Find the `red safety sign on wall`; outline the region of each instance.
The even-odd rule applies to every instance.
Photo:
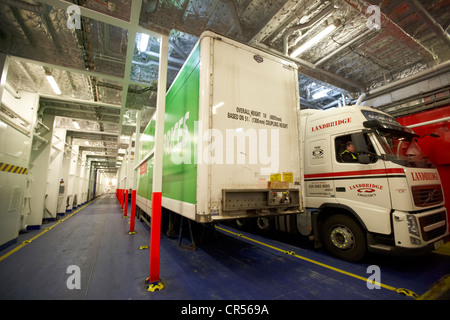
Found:
[[[140,175],[145,174],[147,171],[147,164],[145,161],[144,163],[140,165]]]

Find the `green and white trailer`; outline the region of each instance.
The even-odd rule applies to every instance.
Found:
[[[164,131],[164,148],[162,178],[162,207],[195,221],[203,223],[219,220],[284,215],[304,212],[303,187],[303,168],[300,133],[300,119],[297,65],[272,55],[208,31],[202,34],[166,95]],[[150,216],[151,208],[155,132],[155,117],[149,123],[140,138],[140,149],[136,205]]]

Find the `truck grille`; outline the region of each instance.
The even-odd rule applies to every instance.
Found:
[[[417,207],[427,207],[433,205],[439,204],[443,202],[443,194],[442,189],[440,185],[427,185],[423,186],[413,186],[412,191],[414,202]]]
[[[428,241],[432,240],[440,236],[445,234],[447,229],[446,219],[446,215],[445,210],[437,213],[425,216],[419,218],[419,222],[422,236],[423,240]],[[437,224],[436,228],[431,228],[429,227],[435,224]]]

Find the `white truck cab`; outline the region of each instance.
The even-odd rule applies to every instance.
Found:
[[[416,142],[417,137],[411,129],[402,126],[390,115],[365,106],[347,106],[324,111],[320,110],[301,110],[301,122],[304,157],[304,173],[306,206],[310,215],[308,219],[298,217],[297,221],[298,229],[313,231],[315,235],[332,254],[346,260],[355,261],[360,260],[368,250],[389,253],[421,253],[428,250],[433,250],[444,244],[448,237],[448,224],[443,192],[438,171],[423,154]],[[312,226],[305,228],[304,221],[309,221]]]

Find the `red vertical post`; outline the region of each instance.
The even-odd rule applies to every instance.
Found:
[[[154,283],[160,281],[159,275],[160,263],[160,241],[161,219],[161,206],[162,192],[152,192],[152,211],[151,224],[150,247],[150,254],[149,283]]]
[[[126,218],[127,216],[128,200],[128,192],[129,192],[127,188],[125,192],[124,208],[124,216],[122,217]]]
[[[136,197],[136,190],[132,190],[131,206],[130,221],[130,228],[129,232],[130,234],[135,233],[135,215]]]
[[[121,192],[122,200],[121,205],[121,209],[124,209],[125,193],[125,189],[122,189]]]

